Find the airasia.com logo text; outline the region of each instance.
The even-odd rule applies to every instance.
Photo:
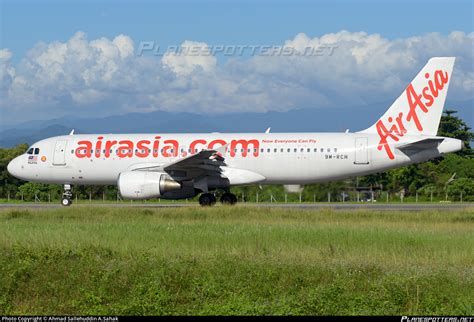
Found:
[[[203,149],[216,149],[227,144],[226,140],[218,139],[210,141],[203,139],[198,139],[191,142],[187,150],[183,147],[180,148],[179,141],[172,139],[161,140],[161,136],[156,136],[151,140],[143,139],[135,142],[127,139],[121,140],[104,140],[104,136],[99,136],[95,142],[88,140],[82,140],[78,142],[78,146],[75,151],[75,155],[79,158],[90,158],[93,156],[97,158],[103,157],[109,158],[114,150],[119,158],[129,158],[133,157],[146,158],[150,156],[156,157],[175,157],[179,156],[186,157],[189,153],[193,154]],[[238,150],[244,158],[251,152],[254,157],[258,157],[259,147],[259,141],[255,139],[246,140],[244,139],[235,139],[230,142],[230,156],[234,158]]]
[[[395,116],[389,116],[385,124],[381,119],[376,123],[376,127],[380,140],[377,148],[380,150],[384,149],[390,159],[394,159],[394,155],[388,143],[389,138],[394,141],[399,141],[399,138],[406,134],[405,122],[413,122],[419,132],[423,131],[423,127],[419,119],[419,112],[428,113],[435,100],[448,81],[448,73],[441,70],[436,70],[432,79],[429,80],[427,86],[425,86],[420,94],[417,93],[411,84],[407,87],[406,92],[409,107],[409,111],[406,115],[402,112]],[[430,78],[430,74],[426,73],[424,78],[428,79]]]

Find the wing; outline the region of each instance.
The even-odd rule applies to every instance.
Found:
[[[445,139],[441,138],[426,138],[428,139],[423,139],[419,141],[414,142],[401,145],[396,148],[398,149],[407,155],[411,155],[415,154],[424,150],[435,149],[439,146],[439,144]]]
[[[151,163],[135,164],[127,170],[132,171],[149,171],[166,172],[174,179],[180,181],[192,181],[194,187],[206,192],[209,186],[218,187],[232,185],[242,185],[262,182],[267,179],[262,175],[249,170],[230,167],[228,167],[225,161],[228,144],[217,149],[203,150],[193,155],[181,158],[169,163],[163,165],[161,164]]]
[[[219,151],[215,150],[202,150],[196,154],[180,159],[165,165],[162,169],[172,175],[173,172],[184,171],[188,171],[201,172],[204,174],[214,176],[219,175],[222,171],[221,167],[226,165],[225,159]]]
[[[225,153],[227,149],[227,144],[217,149],[207,149],[186,157],[181,158],[166,164],[161,165],[153,164],[143,164],[134,166],[131,170],[136,171],[160,171],[168,173],[172,177],[181,180],[193,179],[204,176],[212,176],[217,177],[221,176],[222,170],[221,166],[226,166],[225,159]]]

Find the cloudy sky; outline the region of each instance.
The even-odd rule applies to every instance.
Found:
[[[457,56],[448,99],[455,101],[471,100],[474,96],[474,56],[473,5],[471,1],[404,1],[380,3],[374,1],[356,2],[336,1],[325,2],[265,1],[176,1],[164,2],[130,1],[1,1],[0,76],[0,126],[37,119],[50,119],[66,115],[99,116],[159,110],[205,114],[215,113],[285,111],[302,108],[314,108],[323,113],[326,109],[352,107],[395,99],[431,56]]]

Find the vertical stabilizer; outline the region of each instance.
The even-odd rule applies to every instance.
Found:
[[[455,57],[433,57],[428,62],[404,91],[395,101],[381,118],[373,125],[369,128],[360,132],[367,133],[378,133],[381,138],[393,135],[398,137],[406,134],[415,135],[436,135],[442,113],[455,60]]]

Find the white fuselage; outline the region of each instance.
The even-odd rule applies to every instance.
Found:
[[[158,167],[186,157],[205,149],[217,149],[225,145],[225,163],[222,174],[229,179],[230,186],[255,183],[264,184],[303,184],[327,181],[378,172],[388,169],[427,160],[448,152],[453,152],[461,149],[462,141],[446,138],[436,149],[431,149],[409,156],[396,149],[396,144],[380,145],[380,136],[364,133],[239,133],[235,134],[213,133],[211,134],[102,134],[58,136],[40,141],[31,146],[35,149],[39,149],[38,154],[25,154],[18,157],[9,164],[8,170],[16,177],[30,181],[63,184],[116,184],[120,173],[136,169]],[[397,145],[426,138],[422,136],[405,136]],[[394,156],[393,160],[388,157],[386,149],[390,149]]]

